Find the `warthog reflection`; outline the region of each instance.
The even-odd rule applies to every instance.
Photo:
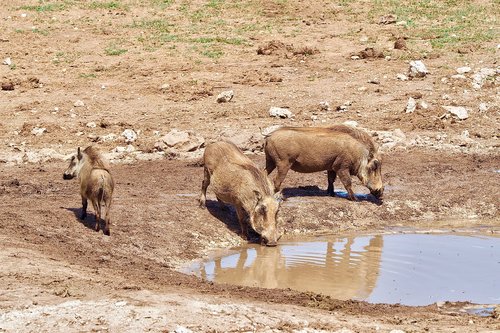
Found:
[[[202,265],[200,273],[203,278],[213,275],[213,280],[219,283],[227,283],[268,288],[289,288],[302,291],[313,291],[341,299],[367,299],[376,285],[379,274],[383,240],[381,234],[375,236],[343,238],[322,242],[298,243],[271,248],[260,247],[256,246],[244,249],[238,254],[216,259],[213,263]]]

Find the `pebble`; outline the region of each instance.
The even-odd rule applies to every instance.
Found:
[[[471,71],[471,67],[465,66],[464,67],[460,67],[456,69],[457,73],[459,74],[463,74],[467,73]]]
[[[443,106],[443,108],[458,118],[458,119],[463,120],[468,118],[468,113],[466,108],[465,107],[449,106]]]
[[[125,138],[125,142],[128,143],[134,142],[137,138],[138,137],[136,132],[134,130],[130,129],[125,129],[122,133],[121,135]]]
[[[323,101],[322,103],[321,101],[319,105],[321,110],[326,111],[331,111],[331,108],[328,102],[327,101]]]
[[[479,110],[480,112],[484,112],[488,110],[489,108],[487,104],[485,103],[480,103],[479,106]]]
[[[225,91],[220,93],[217,97],[217,102],[220,103],[225,103],[231,101],[234,95],[234,91],[232,90],[228,90],[230,91]]]
[[[97,126],[95,122],[89,122],[85,125],[89,128],[95,128]]]
[[[285,118],[289,118],[293,117],[293,113],[286,108],[276,107],[271,107],[269,111],[270,116],[274,117]]]
[[[40,136],[45,132],[47,131],[46,128],[44,128],[34,127],[31,132],[32,134],[36,136]]]
[[[400,74],[402,73],[398,74],[397,75],[397,79],[402,81],[406,81],[408,80],[408,76],[407,76],[404,74]]]
[[[12,63],[11,59],[8,57],[4,59],[3,62],[4,65],[10,66]]]
[[[417,105],[416,101],[413,97],[409,97],[406,108],[406,113],[413,113],[416,109]]]
[[[74,102],[74,106],[77,107],[81,107],[85,106],[84,102],[80,100],[78,100]]]
[[[424,63],[420,60],[414,60],[416,61],[411,61],[410,64],[409,75],[412,77],[424,77],[429,73]]]

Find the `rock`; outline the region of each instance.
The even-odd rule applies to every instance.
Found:
[[[97,126],[95,122],[88,122],[86,125],[86,127],[91,128],[96,128],[96,126]]]
[[[471,67],[465,66],[464,67],[460,67],[456,69],[457,73],[459,74],[463,74],[467,73],[471,71]]]
[[[398,75],[397,73],[397,79],[402,81],[406,81],[408,80],[408,76],[407,76],[404,74],[399,73]]]
[[[166,83],[160,86],[160,90],[163,91],[168,90],[170,88],[170,84]]]
[[[358,126],[358,122],[352,120],[348,120],[348,121],[343,122],[343,124],[349,126],[356,127]]]
[[[74,107],[81,107],[85,106],[84,102],[80,100],[78,100],[74,102]]]
[[[269,136],[271,133],[278,129],[282,127],[281,125],[274,125],[261,129],[261,135],[263,135],[265,137]]]
[[[185,327],[178,325],[177,326],[173,331],[170,331],[170,333],[193,333],[193,331]]]
[[[320,105],[320,110],[325,111],[331,111],[331,109],[329,103],[326,101],[322,101],[324,102],[320,102],[319,107]]]
[[[134,142],[137,138],[138,136],[136,132],[134,130],[130,129],[126,129],[122,132],[121,137],[122,135],[125,139],[125,142],[128,143]]]
[[[312,121],[314,121],[318,120],[318,116],[316,115],[311,115],[311,117],[310,117]]]
[[[458,119],[463,120],[468,118],[468,112],[466,108],[465,107],[449,106],[443,106],[443,108],[458,118]]]
[[[12,65],[12,62],[10,58],[8,57],[3,60],[3,64],[8,66]]]
[[[99,137],[96,138],[96,141],[103,142],[111,142],[116,140],[117,139],[117,135],[113,133],[112,133]],[[90,135],[89,136],[90,138]]]
[[[412,77],[424,77],[429,73],[425,65],[422,61],[418,60],[414,61],[411,61],[410,63],[409,76]]]
[[[405,26],[407,25],[407,21],[403,20],[401,21],[396,22],[396,25],[399,26]]]
[[[422,109],[427,110],[429,108],[429,104],[427,102],[423,101],[419,101],[418,105],[417,106]]]
[[[161,138],[161,141],[155,142],[155,147],[159,150],[167,150],[170,148],[177,151],[184,152],[188,152],[195,151],[204,146],[205,141],[204,138],[195,135],[189,132],[184,131],[180,131],[176,129],[172,129],[172,130]]]
[[[119,301],[115,303],[115,306],[118,307],[122,307],[126,305],[127,305],[127,301]]]
[[[15,89],[15,87],[13,83],[11,82],[5,82],[1,84],[1,89],[7,91],[11,91]]]
[[[468,78],[465,75],[461,74],[454,74],[456,75],[452,75],[451,78],[454,79],[458,79],[465,80]]]
[[[45,128],[34,127],[31,131],[32,134],[36,136],[40,136],[48,130]]]
[[[386,25],[388,24],[392,24],[396,23],[397,18],[398,17],[392,14],[388,14],[390,15],[381,16],[379,19],[379,23],[377,24],[382,24]]]
[[[483,68],[477,72],[473,75],[473,80],[472,85],[474,89],[478,89],[482,88],[482,87],[487,80],[488,78],[492,78],[496,76],[500,73],[500,69],[496,70],[492,68]]]
[[[417,105],[416,101],[413,97],[409,97],[406,108],[406,113],[413,113],[416,109]]]
[[[290,109],[278,107],[271,107],[269,111],[270,116],[274,117],[285,118],[289,118],[293,117],[293,115],[291,111],[288,110]]]
[[[233,90],[228,90],[230,91],[225,91],[220,93],[217,97],[217,102],[220,103],[224,103],[228,102],[233,98],[234,94]]]
[[[489,108],[489,106],[485,103],[480,103],[479,106],[479,111],[482,112],[486,112]]]
[[[390,333],[405,333],[405,331],[397,329],[394,329],[389,332]]]

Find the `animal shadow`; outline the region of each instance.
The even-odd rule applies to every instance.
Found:
[[[95,215],[94,213],[87,210],[87,215],[85,219],[83,220],[81,219],[82,209],[83,208],[72,208],[60,207],[72,212],[78,220],[86,227],[94,231],[95,231],[96,222],[95,219]],[[104,222],[102,219],[99,221],[100,225],[100,230],[104,230]]]
[[[315,196],[320,197],[331,196],[324,190],[319,188],[319,187],[315,185],[313,186],[301,186],[294,188],[285,188],[282,192],[285,198],[292,197],[304,197]],[[381,205],[382,201],[370,194],[365,194],[359,193],[354,196],[360,201],[365,201],[373,203],[377,205]],[[348,200],[348,193],[345,191],[335,191],[335,197],[342,198]]]
[[[241,231],[240,226],[236,212],[234,207],[231,205],[222,204],[216,200],[212,200],[206,199],[206,207],[210,214],[225,224],[228,228],[228,229],[241,237]],[[261,237],[250,227],[248,227],[248,234],[249,238],[248,241],[254,243],[258,243]]]

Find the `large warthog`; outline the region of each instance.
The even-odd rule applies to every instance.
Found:
[[[80,192],[82,200],[82,210],[81,219],[84,220],[87,215],[87,206],[89,198],[95,211],[95,230],[100,231],[100,222],[102,214],[102,208],[105,207],[104,228],[104,235],[110,235],[110,209],[114,187],[114,182],[106,162],[102,158],[97,150],[90,145],[82,151],[79,147],[76,155],[72,156],[69,166],[63,175],[63,179],[69,179],[78,178],[80,185]]]
[[[277,173],[274,179],[275,191],[278,191],[289,169],[303,173],[309,173],[327,170],[328,178],[328,184],[327,193],[334,196],[334,181],[338,175],[348,193],[348,199],[357,200],[351,187],[351,175],[356,175],[377,199],[381,199],[383,192],[381,169],[382,164],[378,148],[370,136],[364,131],[345,125],[336,125],[329,127],[311,127],[307,128],[285,127],[276,130],[266,137],[265,145],[266,163],[266,170],[269,175],[277,167]]]
[[[261,170],[231,142],[223,141],[207,145],[204,154],[204,177],[199,201],[201,207],[205,207],[207,186],[211,186],[218,200],[224,203],[231,204],[235,206],[243,237],[248,238],[248,225],[261,236],[262,243],[268,246],[275,246],[280,236],[278,229],[278,212],[280,204],[280,194],[275,194],[272,184],[267,175]]]

